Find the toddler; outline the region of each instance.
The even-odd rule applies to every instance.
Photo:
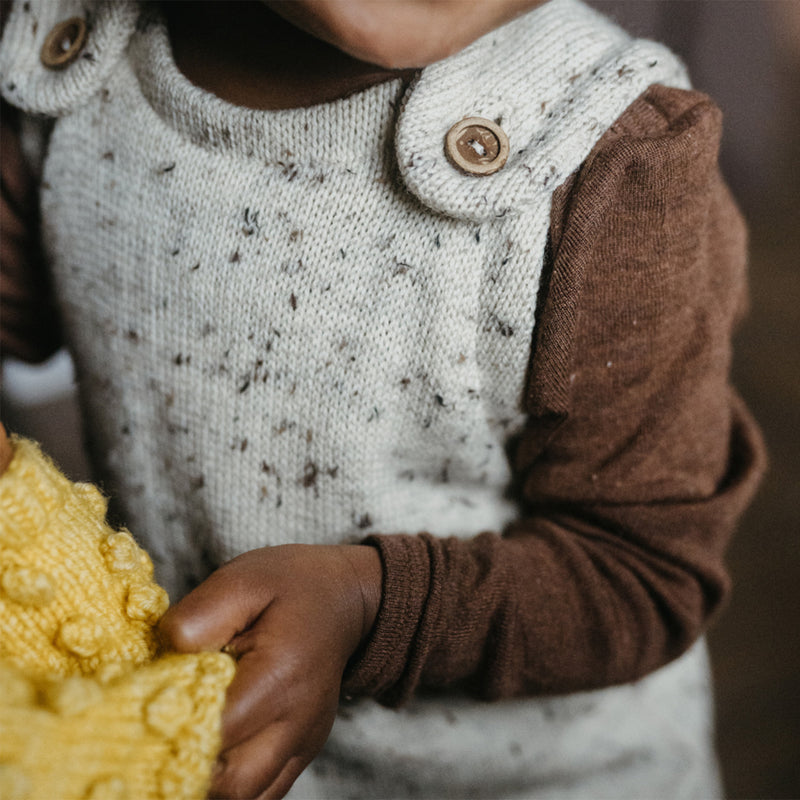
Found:
[[[690,86],[681,63],[660,45],[632,38],[578,0],[481,3],[141,3],[134,0],[28,0],[13,3],[0,44],[0,91],[19,117],[4,114],[4,349],[31,357],[53,345],[53,327],[42,324],[33,216],[26,215],[26,187],[37,183],[43,247],[66,340],[76,361],[92,454],[118,514],[147,548],[175,604],[162,621],[162,635],[178,652],[223,649],[239,661],[222,721],[222,749],[211,792],[224,797],[714,797],[717,793],[703,631],[729,590],[722,552],[762,470],[762,448],[754,424],[729,385],[730,336],[744,303],[745,228],[717,169],[720,111]]]

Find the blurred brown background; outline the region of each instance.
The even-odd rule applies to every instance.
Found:
[[[616,18],[632,32],[663,41],[687,61],[695,86],[713,96],[725,113],[722,166],[751,226],[751,313],[738,335],[734,380],[763,427],[770,454],[770,472],[731,546],[729,562],[735,583],[732,602],[710,635],[717,690],[718,743],[727,793],[730,798],[800,798],[800,466],[800,0],[590,0],[594,6]]]
[[[738,336],[734,380],[764,428],[770,453],[771,469],[731,548],[729,561],[735,582],[733,601],[710,635],[717,687],[718,741],[727,791],[729,798],[800,798],[800,459],[800,169],[800,0],[590,0],[591,4],[619,20],[630,32],[664,41],[687,61],[696,87],[711,94],[725,111],[726,127],[722,158],[724,171],[751,225],[751,314]],[[6,365],[2,414],[10,429],[28,433],[47,443],[48,450],[73,477],[86,477],[87,469],[76,443],[79,438],[68,359],[63,355],[35,373],[16,365]]]

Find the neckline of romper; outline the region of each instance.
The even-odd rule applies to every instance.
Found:
[[[164,122],[194,143],[208,149],[286,166],[296,163],[339,165],[357,171],[367,168],[379,169],[383,166],[385,149],[391,145],[396,111],[404,86],[401,78],[392,79],[336,100],[303,108],[276,110],[253,109],[231,103],[193,84],[179,69],[174,59],[166,23],[157,9],[149,9],[143,15],[130,44],[131,62],[146,100]]]
[[[110,79],[120,58],[125,58],[137,87],[157,116],[184,139],[211,150],[290,168],[297,164],[335,167],[384,178],[389,168],[422,204],[447,216],[479,223],[522,212],[545,214],[553,190],[581,165],[598,139],[634,99],[653,83],[690,88],[681,62],[660,44],[634,39],[580,0],[551,0],[482,37],[458,53],[423,69],[407,89],[400,77],[332,102],[305,108],[275,111],[239,107],[193,85],[179,70],[173,58],[167,28],[157,6],[137,0],[27,0],[13,5],[0,44],[0,93],[14,105],[33,114],[68,115],[95,94]],[[442,146],[447,132],[456,121],[475,115],[499,122],[512,143],[508,163],[497,173],[477,179],[452,168]],[[54,71],[42,67],[38,54],[51,26],[76,14],[86,17],[91,27],[86,53],[66,70]]]

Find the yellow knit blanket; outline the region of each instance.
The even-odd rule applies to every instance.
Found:
[[[127,531],[113,531],[105,522],[107,502],[93,485],[70,483],[31,441],[13,438],[14,458],[0,480],[0,796],[6,800],[122,800],[198,800],[205,796],[220,741],[220,716],[227,687],[236,669],[232,658],[222,653],[158,656],[154,626],[169,604],[165,591],[154,582],[151,560]]]

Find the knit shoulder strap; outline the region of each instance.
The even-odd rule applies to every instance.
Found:
[[[396,135],[399,168],[409,189],[426,205],[451,216],[481,222],[539,204],[579,166],[605,131],[648,86],[658,83],[677,88],[689,88],[688,78],[680,60],[664,47],[651,41],[634,39],[609,20],[578,0],[553,0],[490,33],[456,55],[425,68],[408,91],[401,110]],[[506,165],[493,175],[476,177],[458,172],[445,157],[445,136],[453,124],[467,117],[481,117],[498,123],[509,137],[510,153]]]
[[[9,103],[27,112],[52,116],[64,116],[97,92],[105,82],[124,51],[135,28],[140,6],[134,0],[15,0],[0,41],[0,92]],[[41,53],[50,33],[59,25],[77,16],[86,28],[85,42],[73,62],[60,69],[45,64]]]

